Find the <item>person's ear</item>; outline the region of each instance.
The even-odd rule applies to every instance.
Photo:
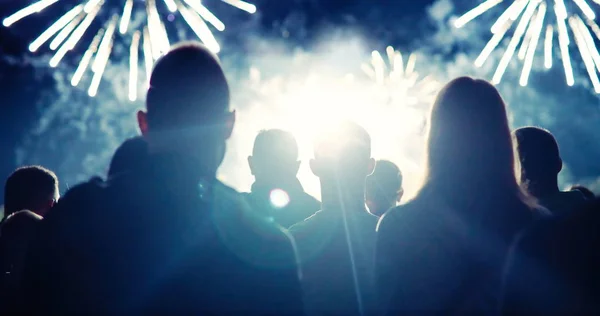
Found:
[[[296,176],[298,172],[301,164],[301,161],[296,161],[295,164],[294,168],[295,168],[294,173]]]
[[[402,188],[400,188],[399,192],[398,190],[397,201],[395,202],[400,203],[402,198],[404,194],[404,189]]]
[[[321,177],[320,162],[315,159],[311,159],[309,162],[310,168],[313,174],[317,177]]]
[[[371,175],[374,171],[376,163],[376,160],[374,158],[370,158],[369,160],[367,172],[367,175]]]
[[[559,158],[557,162],[556,170],[557,168],[557,173],[560,173],[561,172],[563,167],[563,163],[562,159]]]
[[[226,119],[225,132],[225,139],[229,139],[231,137],[235,123],[236,117],[236,111],[234,110],[228,114]]]
[[[255,176],[254,170],[253,157],[254,156],[248,156],[247,159],[250,170],[252,175]]]
[[[137,117],[138,125],[141,133],[145,138],[148,134],[149,130],[148,128],[147,113],[141,110],[140,109],[137,113]]]

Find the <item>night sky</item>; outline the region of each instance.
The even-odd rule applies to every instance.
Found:
[[[478,1],[472,0],[254,0],[259,13],[250,16],[221,5],[211,6],[217,16],[221,17],[229,29],[218,36],[222,49],[221,57],[230,69],[230,77],[243,73],[263,50],[259,43],[280,43],[290,52],[297,50],[313,52],[325,37],[339,40],[359,38],[371,49],[381,49],[388,45],[418,51],[427,57],[432,71],[449,78],[462,74],[474,75],[490,79],[494,65],[487,66],[480,70],[473,70],[472,62],[487,41],[480,29],[489,28],[497,13],[481,18],[473,25],[460,31],[451,29],[448,21],[466,11]],[[19,163],[40,163],[57,170],[59,177],[70,179],[69,185],[90,175],[88,169],[73,165],[73,175],[64,164],[71,159],[79,164],[81,155],[70,158],[70,154],[103,145],[79,139],[94,136],[84,127],[78,127],[82,133],[74,140],[53,132],[48,134],[43,118],[53,112],[52,125],[58,127],[71,122],[88,122],[80,117],[105,115],[100,111],[84,109],[97,107],[98,100],[89,100],[85,93],[69,91],[67,97],[58,73],[76,66],[81,55],[68,56],[59,69],[50,69],[47,65],[48,56],[42,50],[34,55],[27,50],[28,44],[57,17],[52,10],[47,11],[19,22],[10,28],[0,27],[0,152],[0,179],[4,179]],[[559,140],[567,168],[562,177],[564,184],[580,182],[596,187],[600,169],[597,162],[600,155],[598,125],[600,118],[598,98],[591,91],[582,65],[575,64],[577,86],[566,88],[560,66],[545,72],[533,72],[528,88],[518,88],[518,72],[514,75],[509,74],[499,87],[511,110],[514,126],[534,124],[549,128]],[[0,17],[4,17],[20,8],[26,1],[0,0]],[[58,103],[67,105],[71,111],[66,115],[57,115]],[[78,1],[64,0],[55,9],[64,12],[64,8]],[[102,82],[101,90],[109,89],[110,83]],[[207,6],[217,0],[205,0]],[[556,57],[554,62],[558,65],[561,61]],[[100,125],[99,131],[108,130]]]

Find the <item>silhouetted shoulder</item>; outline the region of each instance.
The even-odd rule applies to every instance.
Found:
[[[24,243],[33,237],[33,232],[42,220],[42,217],[28,210],[22,210],[12,214],[3,221],[0,227],[0,233],[1,243],[11,243],[20,244]]]
[[[213,210],[214,222],[222,241],[231,251],[242,259],[255,265],[273,268],[291,268],[296,264],[297,256],[293,238],[288,231],[252,210],[244,195],[219,182],[213,186]]]
[[[415,203],[411,201],[406,204],[394,207],[387,211],[380,219],[377,228],[378,231],[380,226],[383,222],[386,226],[399,220],[403,217],[407,216],[411,217],[416,215],[412,213],[417,211],[418,207],[413,204]]]
[[[393,208],[386,212],[379,221],[377,228],[378,231],[385,230],[386,227],[409,226],[414,226],[415,228],[424,225],[429,226],[443,224],[445,223],[439,219],[440,217],[447,218],[452,216],[452,211],[445,208],[441,203],[434,201],[412,200],[405,204]]]
[[[101,194],[107,186],[107,183],[99,177],[94,177],[88,181],[77,185],[69,189],[65,195],[60,199],[52,211],[45,218],[42,225],[45,227],[57,226],[57,229],[61,229],[58,227],[69,227],[71,226],[70,222],[77,219],[86,214],[91,207],[90,206],[96,205],[96,201],[102,199]]]
[[[42,217],[29,210],[23,210],[14,213],[10,215],[6,218],[5,222],[12,221],[27,220],[31,220],[38,221],[42,219]]]
[[[321,202],[317,199],[311,195],[307,193],[304,193],[305,198],[306,208],[316,212],[316,211],[320,210],[321,206]]]
[[[295,236],[302,235],[304,231],[315,229],[328,223],[327,219],[331,216],[330,212],[325,212],[322,210],[320,210],[315,213],[304,220],[290,227],[289,230],[290,233]]]

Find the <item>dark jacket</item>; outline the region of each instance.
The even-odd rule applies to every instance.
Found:
[[[5,308],[10,304],[12,306],[19,297],[20,287],[22,283],[22,272],[26,256],[38,228],[41,223],[42,217],[28,210],[21,210],[10,215],[0,223],[0,303],[0,307]]]
[[[536,217],[535,211],[521,203],[511,205],[499,201],[491,210],[488,202],[486,210],[473,205],[461,208],[452,206],[433,194],[426,194],[432,198],[419,197],[408,203],[390,210],[382,218],[378,224],[376,258],[378,294],[382,311],[386,315],[409,314],[420,314],[424,312],[436,312],[444,314],[462,314],[467,313],[492,314],[498,311],[501,298],[502,275],[509,249],[518,233],[530,225]]]
[[[541,221],[522,235],[512,252],[506,275],[503,308],[503,314],[551,315],[596,315],[600,313],[600,198],[565,216]]]
[[[237,192],[212,179],[199,182],[189,178],[187,170],[182,170],[176,159],[161,159],[154,157],[136,171],[115,177],[107,182],[96,180],[75,187],[62,198],[53,213],[44,220],[36,246],[28,258],[25,295],[36,298],[36,302],[24,310],[45,314],[161,314],[207,314],[218,313],[277,314],[300,313],[302,308],[297,259],[291,236],[283,229],[255,216]]]
[[[282,184],[276,189],[280,189],[287,193],[289,197],[289,203],[285,206],[281,208],[274,207],[270,200],[270,193],[275,187],[256,182],[252,185],[251,192],[245,194],[248,202],[259,214],[272,218],[274,222],[286,228],[304,220],[320,210],[321,204],[318,200],[305,192],[301,184],[296,178],[286,184]]]
[[[361,315],[372,310],[372,305],[374,292],[373,275],[373,267],[375,236],[375,229],[378,218],[364,209],[346,210],[345,215],[341,210],[335,209],[322,210],[303,221],[291,227],[290,231],[297,242],[303,269],[303,286],[307,311],[308,315]]]
[[[554,194],[548,196],[538,197],[537,200],[539,204],[549,210],[555,216],[566,216],[574,211],[578,210],[584,205],[586,201],[585,197],[580,191],[574,190],[575,191],[557,192]]]

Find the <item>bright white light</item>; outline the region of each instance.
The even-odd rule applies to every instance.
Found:
[[[290,200],[289,195],[284,190],[280,189],[275,189],[270,192],[270,196],[269,197],[271,205],[276,208],[283,208],[287,206],[289,204]]]
[[[405,188],[408,197],[415,192],[419,185],[423,160],[425,117],[429,110],[429,104],[409,106],[402,93],[390,95],[387,89],[374,83],[369,77],[357,71],[354,77],[328,70],[326,65],[312,63],[308,65],[299,60],[297,66],[262,73],[259,67],[252,67],[249,71],[247,82],[244,86],[252,91],[243,93],[234,100],[234,105],[244,104],[237,109],[239,116],[230,145],[241,156],[236,158],[236,165],[226,166],[222,169],[239,170],[239,165],[251,151],[255,136],[261,129],[278,128],[287,130],[294,134],[298,141],[301,164],[298,176],[306,192],[316,197],[320,196],[320,185],[318,179],[310,170],[309,161],[313,156],[313,141],[318,131],[338,120],[351,120],[361,125],[370,133],[372,141],[372,154],[374,158],[391,160],[401,167],[406,179]],[[230,181],[243,187],[252,183],[253,179],[249,172],[236,172],[230,175]]]

